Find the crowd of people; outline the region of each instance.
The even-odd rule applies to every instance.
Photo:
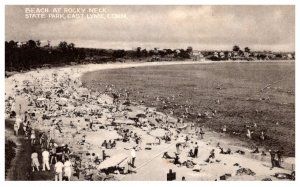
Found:
[[[138,105],[127,98],[124,102],[118,99],[121,94],[128,95],[128,90],[123,93],[115,92],[112,97],[94,90],[85,89],[79,78],[75,79],[66,74],[60,72],[60,76],[56,73],[34,76],[30,74],[27,81],[20,82],[14,79],[13,94],[6,97],[6,113],[8,117],[15,119],[14,130],[16,136],[23,135],[32,148],[31,161],[32,173],[54,171],[53,180],[75,180],[74,175],[79,180],[95,180],[95,176],[101,176],[104,172],[107,176],[111,174],[122,174],[136,172],[137,164],[137,157],[140,151],[144,151],[163,144],[171,145],[176,151],[173,155],[167,151],[162,153],[163,157],[179,167],[184,166],[198,170],[201,151],[199,143],[203,142],[205,133],[204,128],[192,123],[185,122],[184,116],[178,119],[158,112],[153,108],[145,108],[131,109]],[[96,149],[89,139],[89,135],[102,130],[106,133],[116,132],[107,138],[98,137]],[[281,167],[282,152],[270,151],[272,167]],[[216,149],[211,149],[203,162],[210,163],[221,162],[216,157]],[[230,148],[225,149],[217,145],[220,154],[235,154]],[[129,153],[122,157],[117,151],[125,152]],[[223,133],[227,133],[227,127],[223,126]],[[117,163],[113,162],[116,157],[121,158]],[[113,86],[106,85],[107,89],[113,90]],[[186,113],[191,111],[187,106]]]

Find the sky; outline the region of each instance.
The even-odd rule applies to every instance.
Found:
[[[111,49],[132,49],[138,47],[150,49],[155,47],[160,49],[169,48],[174,49],[192,47],[199,50],[231,50],[233,45],[239,45],[241,48],[248,47],[253,50],[295,51],[295,7],[286,5],[280,6],[263,5],[239,6],[158,6],[69,6],[18,6],[6,6],[5,11],[5,40],[26,41],[30,39],[39,40],[46,44],[46,40],[50,40],[52,45],[56,45],[61,41],[73,42],[78,47],[102,48]],[[45,19],[25,19],[26,8],[47,8],[51,11],[55,8],[105,8],[106,12],[104,13],[107,19],[98,18],[92,19],[88,19],[85,11],[84,18],[68,19],[50,19],[48,12]],[[112,16],[121,16],[121,18],[112,18]],[[68,14],[72,15],[70,11]]]

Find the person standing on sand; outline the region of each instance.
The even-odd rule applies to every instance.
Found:
[[[62,181],[62,175],[64,164],[60,161],[62,160],[58,160],[57,164],[56,162],[54,169],[55,167],[55,181]]]
[[[35,166],[38,172],[39,170],[39,166],[40,166],[38,158],[38,155],[36,151],[34,149],[31,155],[32,163],[31,161],[32,171],[33,173],[35,170]]]
[[[131,150],[131,164],[133,168],[135,168],[135,164],[136,154],[135,148],[134,146]]]
[[[205,134],[202,127],[201,129],[200,127],[200,133],[199,131],[200,135],[200,139],[203,139],[204,138],[204,134]]]
[[[54,123],[54,119],[50,126],[49,135],[49,139],[52,140],[55,138],[55,128],[53,124]]]
[[[49,155],[50,155],[48,151],[45,149],[44,149],[42,153],[43,162],[42,165],[43,169],[41,170],[45,171],[45,166],[49,172],[50,171],[49,160]]]
[[[16,111],[15,113],[16,108],[16,104],[15,99],[13,99],[11,105],[11,112],[10,117],[12,118],[16,116]]]
[[[36,137],[34,129],[32,129],[30,137],[31,141],[31,145],[34,145],[36,140]]]
[[[283,154],[283,150],[284,150],[282,146],[280,149],[280,150],[277,151],[278,161],[278,167],[282,168],[283,156],[282,158]]]
[[[47,148],[47,137],[45,133],[46,132],[42,132],[40,135],[40,139],[39,142],[42,148]]]
[[[246,136],[250,139],[252,139],[252,133],[254,132],[251,132],[249,127],[248,126]]]
[[[71,162],[70,162],[68,157],[65,158],[64,169],[64,176],[68,178],[68,181],[71,181],[72,169],[71,170],[72,165]]]
[[[176,153],[179,154],[180,154],[180,145],[182,144],[178,143],[176,145]]]
[[[194,149],[194,155],[193,153],[194,158],[197,158],[198,156],[198,149],[199,147],[196,141]]]
[[[14,132],[17,137],[18,135],[19,129],[20,127],[21,119],[19,115],[17,115],[16,118],[16,120],[14,124]]]
[[[272,150],[270,148],[269,153],[270,151],[271,161],[271,165],[272,165],[270,169],[271,171],[276,165],[275,157],[276,153]]]
[[[78,120],[76,128],[76,133],[79,134],[80,134],[81,129],[80,120]]]
[[[222,130],[224,134],[225,133],[227,132],[227,127],[228,126],[224,125]]]
[[[89,120],[89,127],[92,132],[93,130],[93,121],[91,117]]]
[[[105,150],[103,150],[102,153],[102,158],[103,162],[105,159],[111,157],[105,153]]]
[[[261,131],[260,140],[263,141],[265,140],[265,135],[264,131]]]
[[[57,162],[56,151],[56,146],[55,148],[54,143],[50,142],[49,144],[49,148],[50,162],[51,166],[53,163],[53,158],[55,160],[55,164]]]

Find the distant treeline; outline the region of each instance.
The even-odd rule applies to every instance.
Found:
[[[109,49],[81,48],[75,47],[75,43],[69,43],[62,41],[56,46],[51,46],[49,40],[46,46],[42,46],[40,41],[29,40],[25,42],[19,42],[11,40],[11,41],[5,43],[5,72],[20,71],[25,71],[37,68],[48,67],[48,68],[58,66],[79,64],[92,63],[124,62],[129,61],[167,61],[186,60],[190,59],[195,61],[204,59],[216,61],[221,60],[225,61],[228,60],[274,60],[295,59],[295,53],[272,53],[271,51],[257,52],[251,52],[249,47],[245,47],[245,50],[241,50],[239,46],[234,45],[232,51],[199,51],[195,50],[191,47],[187,47],[187,49],[160,49],[156,48],[148,50],[138,47],[132,50],[125,50],[121,49],[117,50]]]
[[[136,50],[120,50],[104,49],[82,48],[77,48],[74,43],[68,43],[64,41],[60,42],[58,46],[50,46],[50,41],[46,46],[41,46],[41,42],[39,41],[30,40],[26,42],[19,42],[11,40],[11,41],[5,43],[5,71],[26,71],[35,68],[59,66],[71,64],[88,63],[96,63],[119,62],[124,62],[128,60],[133,61],[145,60],[150,61],[156,61],[160,58],[166,58],[163,60],[180,60],[189,59],[192,52],[192,48],[182,49],[178,51],[169,49],[161,50],[155,48],[152,50],[141,49],[139,46]]]
[[[5,71],[12,71],[29,70],[33,68],[37,68],[42,66],[46,64],[53,66],[59,66],[59,65],[74,61],[79,61],[85,59],[85,51],[79,48],[75,48],[75,44],[72,43],[68,44],[67,42],[60,42],[58,47],[52,47],[48,45],[41,47],[41,41],[36,41],[30,40],[23,43],[13,41],[5,42]]]

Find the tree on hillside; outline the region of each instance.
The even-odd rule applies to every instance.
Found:
[[[13,40],[12,40],[8,42],[5,42],[5,47],[10,48],[17,48],[18,47],[17,43],[18,45],[18,42],[16,42]]]
[[[137,47],[136,51],[136,55],[138,58],[142,56],[141,49],[141,47]]]
[[[36,46],[39,47],[41,46],[41,41],[39,40],[36,41]]]
[[[180,49],[180,51],[178,55],[179,57],[187,59],[187,58],[191,58],[190,57],[189,53],[185,50],[184,49]]]
[[[147,49],[143,49],[141,52],[143,57],[147,57],[148,56],[148,52]]]
[[[168,55],[173,54],[173,51],[170,49],[166,49],[166,54]]]
[[[240,51],[240,47],[238,45],[234,45],[233,47],[233,51],[237,52]]]
[[[249,47],[245,47],[244,50],[245,52],[250,53],[250,48]]]
[[[73,43],[71,43],[67,45],[67,48],[70,50],[74,50],[75,48],[75,44]]]
[[[115,52],[114,50],[112,56],[115,58],[123,58],[126,54],[125,50],[116,50]]]
[[[190,45],[188,48],[187,46],[187,52],[190,53],[194,50],[193,49]]]
[[[32,49],[37,48],[37,45],[35,41],[33,40],[29,40],[28,39],[27,46]]]
[[[50,47],[51,45],[51,41],[49,40],[47,40],[47,45],[43,47]]]
[[[240,56],[244,56],[244,51],[240,50],[238,52],[239,57]]]
[[[61,41],[58,46],[60,50],[61,49],[63,51],[67,50],[68,46],[67,42],[65,41]]]

